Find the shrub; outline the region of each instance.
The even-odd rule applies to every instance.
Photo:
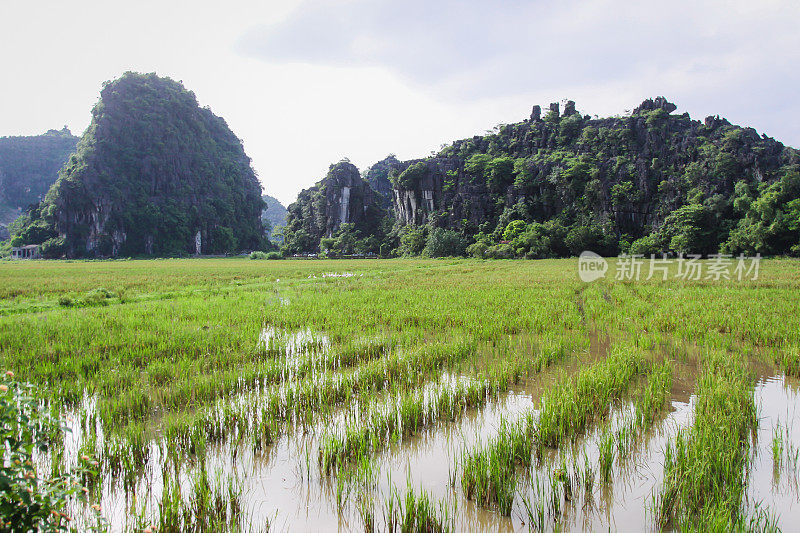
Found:
[[[426,244],[423,227],[409,226],[405,226],[401,231],[399,254],[404,256],[419,255],[423,250]]]
[[[523,255],[528,259],[541,259],[553,256],[554,254],[551,248],[551,240],[546,227],[542,224],[534,222],[528,225],[523,232],[516,237],[512,243],[512,247],[518,255]]]
[[[507,244],[500,244],[487,248],[485,255],[486,257],[496,259],[507,259],[515,257],[514,251],[511,245]]]
[[[117,296],[116,294],[104,288],[97,288],[88,292],[82,299],[83,305],[90,306],[96,306],[98,305],[103,306],[108,305],[108,300]]]
[[[38,474],[33,454],[46,452],[53,441],[63,435],[64,430],[50,414],[48,409],[41,408],[40,400],[35,398],[32,386],[15,381],[13,373],[7,371],[0,379],[0,458],[0,529],[14,531],[68,531],[70,519],[66,513],[70,501],[88,501],[81,480],[94,478],[97,474],[97,462],[86,456],[82,456],[77,467],[66,473],[52,478]]]
[[[653,254],[657,254],[661,252],[661,247],[655,234],[651,234],[636,240],[630,244],[629,253],[633,255],[640,255],[649,256]]]
[[[467,255],[477,258],[484,258],[488,245],[484,242],[477,242],[467,247],[466,251]]]
[[[467,241],[461,234],[455,231],[441,228],[434,228],[430,233],[427,239],[425,247],[422,254],[429,257],[440,257],[463,256],[467,247]]]
[[[249,259],[254,260],[272,260],[283,259],[283,255],[277,251],[266,252],[260,251],[254,251],[249,254]]]
[[[398,175],[392,173],[389,177],[390,181],[397,187],[402,189],[411,190],[419,187],[422,180],[428,172],[427,165],[422,161],[411,165]]]
[[[58,237],[46,240],[41,247],[41,252],[44,258],[57,258],[66,254],[66,241],[64,237]]]
[[[524,232],[526,228],[526,223],[522,220],[513,220],[508,224],[503,232],[503,240],[510,241],[514,240],[518,236]]]
[[[589,225],[577,225],[570,228],[564,240],[564,243],[568,249],[571,255],[578,255],[585,250],[592,250],[601,255],[608,256],[615,255],[618,251],[618,243],[616,235],[613,232],[613,228],[606,228],[605,232],[603,227],[597,224]]]

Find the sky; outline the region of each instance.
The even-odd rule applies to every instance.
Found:
[[[381,0],[187,1],[0,1],[0,136],[37,134],[66,125],[76,134],[84,132],[103,83],[128,71],[153,72],[179,80],[218,115],[223,117],[242,141],[266,192],[288,205],[298,193],[324,177],[330,164],[347,157],[362,170],[393,152],[401,159],[423,157],[454,140],[484,133],[496,125],[526,119],[532,106],[573,99],[582,113],[603,116],[625,114],[647,97],[664,96],[697,119],[716,114],[800,148],[800,99],[796,98],[800,79],[800,2],[777,0],[718,1],[564,0],[557,2],[504,0],[486,1]]]

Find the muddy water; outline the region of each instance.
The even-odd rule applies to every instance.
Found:
[[[526,531],[530,521],[521,497],[534,501],[540,496],[533,491],[531,480],[537,477],[544,481],[551,470],[559,466],[562,458],[570,465],[574,455],[581,465],[586,455],[596,472],[599,457],[598,444],[603,430],[613,431],[622,425],[632,412],[631,404],[620,405],[610,414],[608,422],[598,427],[562,453],[546,453],[541,464],[533,468],[528,479],[522,476],[518,485],[519,494],[515,500],[510,518],[482,508],[463,497],[454,471],[464,448],[486,440],[495,434],[503,417],[512,419],[534,408],[540,396],[535,387],[533,391],[514,391],[502,400],[467,418],[458,427],[448,427],[415,439],[377,458],[382,470],[390,472],[391,481],[404,488],[410,478],[412,485],[445,500],[457,508],[455,523],[457,530],[510,531]],[[691,423],[692,404],[676,401],[671,403],[671,411],[659,425],[627,455],[626,460],[616,464],[612,484],[604,488],[597,480],[590,505],[575,505],[565,508],[559,519],[562,528],[570,530],[602,529],[645,530],[652,521],[646,510],[654,489],[659,486],[662,478],[663,453],[666,442],[675,432]],[[388,480],[379,486],[380,493],[388,493],[390,485]],[[451,482],[456,478],[455,489]],[[549,527],[555,523],[548,520]]]
[[[584,496],[579,505],[573,505],[565,508],[560,522],[564,529],[573,531],[592,530],[646,531],[652,529],[653,518],[650,510],[654,496],[663,481],[664,452],[666,444],[679,430],[690,426],[692,421],[693,396],[688,402],[671,401],[670,411],[663,420],[641,438],[636,440],[630,452],[621,457],[617,453],[610,482],[605,483],[597,477],[594,491],[589,498]],[[616,431],[628,420],[633,411],[632,405],[627,404],[615,410],[607,426],[597,428],[578,443],[582,449],[580,453],[588,457],[593,467],[597,468],[599,461],[599,443],[603,430]]]
[[[321,477],[316,465],[318,449],[316,439],[306,436],[295,435],[285,438],[274,448],[269,463],[261,465],[250,463],[256,468],[246,483],[245,495],[254,523],[258,525],[269,519],[273,530],[292,531],[358,530],[362,527],[355,503],[360,494],[368,494],[376,503],[374,509],[377,517],[382,513],[381,503],[395,486],[404,491],[410,478],[412,485],[424,488],[438,498],[455,499],[461,493],[452,489],[450,482],[452,470],[464,446],[492,436],[499,425],[501,417],[512,417],[531,408],[534,400],[524,390],[518,389],[491,403],[483,409],[470,411],[459,425],[446,425],[435,431],[424,432],[406,443],[396,445],[377,455],[374,467],[376,474],[365,486],[357,486],[351,490],[345,489],[345,506],[340,512],[337,502],[337,481],[335,477]],[[505,520],[494,513],[477,508],[473,503],[464,500],[457,502],[460,520],[468,520],[476,527],[499,528],[504,526]],[[245,473],[250,467],[244,466],[237,469]],[[243,466],[250,460],[240,456]]]
[[[800,475],[800,383],[797,379],[778,376],[761,378],[755,388],[756,400],[759,410],[759,425],[752,447],[752,458],[747,495],[747,504],[751,509],[761,502],[761,507],[773,512],[778,519],[778,526],[784,531],[797,531],[800,527],[800,490],[798,490],[798,475]],[[777,461],[773,451],[773,441],[778,434],[784,444],[782,453],[778,454]]]
[[[692,423],[696,369],[692,360],[678,365],[671,392],[670,408],[653,428],[634,442],[628,454],[616,459],[610,483],[602,483],[598,474],[600,437],[623,427],[633,411],[627,401],[615,406],[608,418],[564,450],[550,452],[528,472],[520,472],[517,495],[509,518],[464,499],[459,483],[458,464],[464,450],[495,436],[503,418],[512,421],[536,409],[543,393],[584,363],[570,358],[479,409],[468,410],[457,423],[443,424],[376,454],[370,479],[348,485],[335,476],[321,476],[317,465],[320,437],[358,415],[359,408],[351,406],[333,414],[316,428],[292,430],[265,453],[255,453],[250,446],[223,445],[210,450],[206,466],[213,483],[216,475],[233,476],[241,484],[245,521],[256,531],[270,524],[271,531],[346,531],[363,529],[356,503],[366,494],[380,525],[384,502],[395,487],[402,495],[408,485],[424,490],[453,510],[456,530],[527,531],[530,521],[525,504],[549,498],[548,475],[563,462],[583,465],[586,459],[596,473],[593,491],[578,490],[573,501],[558,511],[558,523],[564,530],[653,530],[652,502],[663,481],[663,459],[666,442]],[[754,391],[759,410],[759,427],[754,437],[746,505],[752,509],[758,504],[774,513],[782,530],[795,530],[800,524],[798,477],[800,458],[799,381],[769,375],[769,369],[758,367],[759,379]],[[159,445],[151,445],[151,464],[136,484],[136,498],[126,495],[120,479],[105,483],[101,503],[114,531],[122,531],[131,526],[130,511],[144,508],[157,509],[165,478],[176,474],[162,471]],[[314,345],[327,349],[327,342],[304,332],[286,354],[288,360]],[[608,351],[608,341],[598,336],[585,359],[599,359]],[[193,469],[190,465],[178,472],[183,487],[190,487]],[[773,454],[773,441],[778,434],[785,443],[777,464]],[[78,429],[67,447],[74,454],[83,435]],[[457,383],[463,378],[445,374],[440,381],[445,386]],[[549,530],[556,525],[549,510],[546,526]],[[390,393],[383,400],[392,401]]]

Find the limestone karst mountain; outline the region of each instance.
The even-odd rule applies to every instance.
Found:
[[[40,202],[57,178],[59,171],[71,153],[75,151],[78,140],[66,126],[60,130],[50,130],[42,135],[6,137],[0,138],[0,240],[4,239],[3,230],[31,205]]]
[[[406,162],[390,157],[374,165],[364,174],[378,196],[387,200],[389,221],[361,222],[381,231],[358,234],[359,239],[378,238],[382,249],[417,254],[436,228],[463,236],[475,255],[494,257],[544,257],[573,255],[587,249],[610,255],[628,251],[648,254],[657,252],[800,254],[800,156],[797,151],[748,127],[736,126],[715,115],[701,122],[676,112],[676,105],[661,97],[644,101],[628,115],[600,119],[578,113],[573,101],[567,101],[562,114],[557,102],[545,114],[535,105],[528,120],[496,127],[492,133],[455,141],[431,157]],[[318,238],[335,230],[339,207],[335,196],[329,198],[325,211],[305,209],[307,191],[302,192],[294,209],[290,206],[287,228],[318,227],[325,231],[286,234],[286,250],[316,250]]]
[[[90,125],[42,203],[30,213],[28,222],[14,238],[25,243],[43,243],[43,253],[50,256],[97,256],[168,255],[194,253],[227,253],[258,248],[263,240],[261,187],[239,140],[230,130],[224,120],[198,105],[195,95],[178,82],[152,74],[129,73],[103,86],[99,101],[94,108]]]
[[[301,192],[296,202],[290,205],[288,209],[287,224],[283,231],[285,236],[290,235],[290,252],[318,252],[320,248],[320,239],[330,238],[344,226],[344,230],[353,231],[360,238],[375,236],[380,232],[380,224],[386,213],[378,194],[371,189],[368,182],[361,177],[357,168],[348,161],[341,161],[332,165],[324,178],[314,186]],[[374,246],[362,251],[376,251]]]
[[[262,198],[266,203],[261,216],[264,227],[268,237],[272,240],[279,239],[280,229],[286,225],[287,209],[277,199],[269,195],[263,195]]]

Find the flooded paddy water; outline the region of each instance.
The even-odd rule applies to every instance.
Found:
[[[111,531],[344,531],[416,529],[465,531],[586,530],[674,530],[722,516],[743,530],[796,530],[800,513],[798,471],[800,436],[796,348],[800,340],[786,317],[800,315],[794,292],[770,283],[778,297],[768,301],[737,288],[747,311],[721,287],[581,285],[563,279],[563,263],[522,264],[449,262],[392,264],[382,270],[334,269],[328,263],[286,263],[278,275],[265,278],[263,266],[253,264],[253,277],[219,287],[205,278],[194,288],[80,309],[64,308],[30,315],[20,312],[0,326],[0,350],[15,372],[42,385],[70,429],[62,445],[39,457],[42,473],[97,461],[97,473],[86,476],[90,504],[97,504]],[[690,485],[708,487],[719,480],[725,500],[697,497]],[[77,504],[69,509],[80,531],[89,528],[92,513]],[[664,299],[661,312],[650,307],[655,296]],[[13,359],[12,355],[27,350],[36,357]],[[696,517],[713,505],[717,516]]]
[[[570,442],[558,448],[545,448],[528,470],[517,468],[519,480],[510,514],[502,514],[465,496],[458,473],[466,451],[495,437],[503,423],[513,423],[527,415],[538,416],[544,394],[581,369],[605,358],[613,346],[609,337],[593,333],[587,352],[570,356],[496,394],[490,394],[480,407],[463,407],[454,418],[434,422],[409,435],[402,434],[371,454],[366,469],[323,471],[319,459],[324,436],[342,434],[350,427],[367,424],[367,412],[393,412],[403,396],[389,387],[368,398],[334,408],[307,423],[297,420],[269,446],[256,450],[246,441],[231,439],[209,446],[201,456],[177,465],[170,457],[169,442],[157,438],[147,445],[146,465],[134,474],[110,473],[103,476],[101,505],[113,531],[131,531],[154,521],[154,513],[163,503],[166,485],[187,489],[197,482],[197,471],[204,472],[211,484],[236,493],[243,523],[253,530],[288,531],[363,530],[365,509],[380,521],[393,494],[402,496],[409,488],[429,495],[445,513],[449,526],[457,530],[523,531],[528,529],[595,530],[655,530],[655,501],[664,479],[664,455],[667,442],[693,423],[697,361],[675,362],[668,404],[650,429],[631,438],[628,448],[615,451],[610,477],[601,480],[602,440],[623,430],[636,412],[628,396],[612,404],[607,414]],[[758,429],[753,433],[745,508],[773,510],[779,527],[790,531],[800,516],[798,477],[800,414],[796,408],[800,389],[798,379],[764,374],[758,376],[753,392],[759,415]],[[260,336],[260,347],[281,360],[287,370],[275,384],[264,382],[217,405],[251,407],[263,401],[266,392],[276,390],[285,399],[287,388],[294,387],[301,367],[311,369],[305,378],[314,384],[341,365],[331,356],[331,342],[328,336],[308,330],[289,332],[266,326]],[[87,395],[80,408],[70,414],[73,425],[65,446],[65,459],[71,463],[86,445],[88,425],[96,413],[96,401]],[[472,375],[445,372],[419,384],[414,390],[424,406],[436,401],[437,394],[477,383]],[[553,483],[554,472],[572,478],[571,495],[564,495]],[[104,437],[97,422],[94,446],[102,450]]]

